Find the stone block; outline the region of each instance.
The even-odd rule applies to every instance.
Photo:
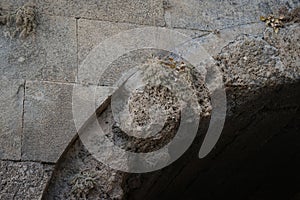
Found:
[[[30,81],[26,83],[24,110],[25,110],[24,119],[24,135],[22,144],[22,159],[27,160],[49,162],[56,162],[72,140],[76,134],[76,131],[73,119],[72,110],[72,92],[73,86],[69,84],[63,84],[44,82],[32,82]]]
[[[37,24],[38,22],[36,33],[24,39],[20,39],[18,36],[14,37],[10,36],[15,29],[11,27],[4,26],[0,26],[0,70],[2,75],[11,79],[40,80],[67,82],[74,82],[77,69],[76,42],[76,20],[74,19],[62,17],[55,17],[43,15],[37,15]]]
[[[250,2],[246,0],[224,1],[226,0],[201,0],[203,1],[195,0],[168,0],[169,4],[168,9],[169,14],[170,12],[170,22],[172,27],[191,28],[195,29],[208,30],[221,29],[225,28],[249,23],[258,22],[261,15],[267,15],[277,11],[280,7],[284,5],[288,5],[294,8],[299,2],[291,0],[286,1],[282,0],[254,0]]]
[[[75,93],[73,93],[73,85],[69,84],[64,84],[45,82],[33,82],[29,81],[26,85],[26,90],[24,109],[25,109],[24,120],[24,133],[22,151],[22,160],[40,161],[54,163],[59,159],[62,154],[75,137],[77,132],[85,122],[89,119],[99,106],[106,102],[108,96],[112,94],[115,88],[107,87],[96,87],[92,86],[88,87],[78,85],[76,88]]]
[[[80,18],[101,20],[105,21],[122,22],[134,23],[138,24],[153,25],[162,26],[165,24],[164,19],[163,0],[108,0],[104,1],[92,0],[88,1],[78,0],[37,0],[37,4],[40,10],[40,12],[51,15],[60,16],[75,17]]]
[[[146,27],[125,23],[116,23],[99,21],[80,19],[78,22],[78,53],[79,63],[78,78],[78,82],[82,83],[86,83],[97,84],[103,86],[112,86],[122,75],[122,73],[127,71],[134,67],[143,63],[148,59],[157,54],[159,50],[142,49],[136,50],[138,51],[129,52],[116,59],[113,63],[110,64],[106,71],[105,70],[102,77],[96,76],[95,80],[95,74],[89,74],[89,72],[83,70],[80,65],[86,58],[91,51],[95,48],[102,42],[107,39],[115,35],[132,29]],[[208,33],[206,32],[194,30],[175,29],[174,32],[178,32],[192,38],[202,37],[201,36]],[[99,65],[96,71],[102,72],[103,68]]]
[[[0,110],[1,108],[0,117],[0,159],[19,160],[21,155],[21,146],[22,124],[23,107],[24,91],[24,80],[10,80],[5,77],[0,76]]]

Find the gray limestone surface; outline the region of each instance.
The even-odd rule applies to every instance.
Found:
[[[277,14],[279,8],[283,5],[290,9],[300,6],[300,0],[202,0],[110,0],[99,1],[75,0],[33,0],[37,9],[37,32],[24,39],[10,36],[14,28],[0,24],[0,199],[78,199],[82,198],[93,199],[153,199],[158,194],[167,195],[173,191],[175,196],[185,187],[195,181],[202,185],[201,176],[208,179],[215,174],[220,174],[224,179],[230,177],[223,174],[221,162],[226,158],[240,158],[249,155],[255,156],[253,149],[259,149],[273,138],[285,126],[297,115],[300,71],[300,23],[287,24],[276,33],[259,20],[260,15],[266,16],[272,13]],[[98,92],[95,97],[97,106],[101,105],[114,90],[112,87],[125,71],[142,64],[154,55],[165,55],[160,51],[149,49],[130,52],[118,58],[108,67],[103,76],[90,80],[88,74],[80,74],[79,67],[88,55],[100,42],[124,31],[148,26],[153,27],[164,27],[190,36],[193,42],[201,44],[214,61],[215,67],[221,71],[227,95],[228,120],[222,139],[213,151],[211,157],[200,161],[194,161],[191,157],[199,148],[199,141],[180,161],[169,167],[160,171],[142,175],[121,173],[108,167],[94,159],[77,137],[77,132],[72,111],[73,101],[72,97],[73,87],[91,88],[98,85]],[[23,0],[2,0],[0,4],[0,18],[5,9],[13,10],[27,2]],[[99,119],[108,126],[113,127],[114,123],[102,113]],[[114,138],[116,143],[123,143],[123,137],[115,133]],[[197,137],[203,139],[201,134],[208,119],[205,118]],[[133,107],[139,109],[148,107],[136,103]],[[79,122],[80,126],[88,116],[82,115]],[[225,167],[235,172],[230,162]],[[279,120],[275,117],[274,112],[286,120]],[[90,101],[87,94],[81,100]],[[234,149],[238,149],[245,154],[237,154]],[[82,107],[78,107],[78,112],[85,112]],[[205,105],[210,103],[205,95]],[[189,176],[198,176],[192,181]],[[260,130],[265,130],[264,134],[260,135]],[[103,66],[97,66],[100,71]]]
[[[72,85],[67,84],[33,81],[35,82],[27,81],[25,90],[24,115],[24,133],[22,145],[22,159],[27,160],[57,163],[57,161],[76,133],[72,112]]]
[[[170,22],[172,27],[189,28],[193,29],[206,30],[210,30],[221,29],[235,26],[239,26],[245,24],[254,23],[258,21],[260,16],[263,15],[263,16],[277,12],[280,7],[286,5],[292,7],[296,7],[299,2],[294,0],[250,0],[252,1],[244,0],[202,0],[204,1],[194,0],[185,1],[179,0],[167,0],[169,5],[167,10],[170,14]]]
[[[6,159],[19,160],[21,157],[21,150],[22,128],[23,128],[22,121],[23,110],[24,90],[24,80],[8,80],[5,76],[1,76],[0,83],[0,106],[1,110],[0,115],[0,159]]]
[[[0,58],[1,62],[0,65],[1,75],[11,79],[39,80],[65,82],[75,82],[75,76],[77,68],[76,59],[76,20],[71,18],[43,15],[37,15],[37,22],[38,24],[36,34],[30,36],[24,40],[20,39],[12,38],[9,36],[14,30],[4,26],[0,26]]]
[[[73,0],[56,0],[52,1],[46,0],[37,0],[37,4],[40,8],[40,12],[50,15],[58,16],[73,17],[106,21],[121,22],[125,22],[137,24],[141,24],[158,26],[162,26],[165,24],[164,17],[163,3],[162,0],[153,0],[149,1],[139,0],[119,0],[101,1],[93,0],[89,1]]]

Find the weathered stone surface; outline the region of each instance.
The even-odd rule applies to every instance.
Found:
[[[80,65],[93,48],[94,48],[106,39],[107,39],[115,35],[128,30],[142,27],[136,25],[124,23],[125,24],[120,24],[109,22],[104,22],[80,19],[78,22],[78,45],[79,49],[78,53],[79,63]],[[79,66],[78,75],[78,82],[83,83],[89,83],[102,85],[107,86],[112,86],[111,82],[112,79],[115,80],[115,77],[119,77],[118,75],[136,65],[141,63],[141,60],[144,60],[152,54],[145,52],[133,53],[129,53],[129,56],[124,56],[123,55],[121,59],[115,58],[119,61],[113,63],[112,66],[109,66],[109,73],[105,73],[103,76],[105,80],[100,83],[99,84],[99,80],[103,77],[95,78],[94,74],[90,74],[85,71],[87,70]],[[103,66],[99,66],[99,72],[104,69]]]
[[[260,38],[242,36],[232,43],[222,49],[222,51],[217,59],[221,61],[220,67],[223,73],[224,79],[224,83],[229,86],[252,86],[263,87],[267,85],[271,85],[279,82],[280,77],[284,76],[284,73],[286,68],[283,64],[278,56],[278,51],[275,47],[271,46],[265,41]]]
[[[80,19],[78,22],[78,41],[79,51],[78,56],[79,60],[79,64],[81,64],[93,48],[94,48],[106,39],[111,37],[124,31],[136,28],[141,28],[145,27],[131,24],[106,22]],[[130,52],[116,59],[108,68],[104,73],[102,77],[100,77],[96,80],[93,78],[94,74],[90,74],[86,73],[79,67],[78,78],[79,83],[89,83],[102,85],[107,86],[111,86],[121,77],[123,72],[129,71],[132,67],[143,64],[147,59],[151,58],[153,54],[157,54],[157,50],[141,49],[136,51]],[[178,32],[187,36],[191,38],[198,38],[208,33],[206,32],[194,30],[175,29],[174,32]],[[99,70],[102,70],[101,66],[99,66]],[[102,80],[99,82],[100,78]]]
[[[121,32],[124,31],[136,28],[141,27],[141,26],[125,23],[116,23],[100,21],[91,20],[79,19],[78,22],[78,43],[79,51],[78,53],[79,63],[83,63],[82,62],[92,49],[106,39],[107,39],[112,36]]]
[[[106,108],[108,103],[110,103],[109,98],[113,93],[114,91],[115,93],[116,88],[112,87],[98,86],[90,85],[88,86],[76,85],[73,90],[72,99],[72,104],[73,116],[75,124],[77,131],[80,131],[94,116],[95,118],[95,112],[101,112],[101,108],[102,109]]]
[[[26,83],[26,92],[24,110],[25,108],[24,121],[24,134],[22,150],[22,159],[29,160],[51,162],[55,163],[64,151],[65,149],[74,137],[76,133],[72,112],[72,91],[73,85],[44,82],[29,82]]]
[[[285,0],[224,1],[212,0],[184,0],[154,1],[130,0],[97,1],[37,0],[39,25],[36,38],[30,37],[23,41],[0,36],[0,72],[7,78],[1,78],[0,84],[1,88],[0,106],[4,111],[0,116],[0,159],[20,159],[21,151],[21,132],[17,131],[22,128],[22,80],[14,82],[11,78],[39,80],[35,82],[28,81],[25,100],[25,127],[22,159],[50,162],[56,162],[76,133],[73,123],[72,108],[72,85],[38,81],[74,82],[76,78],[76,22],[74,17],[83,18],[78,20],[78,58],[81,63],[90,51],[100,42],[109,37],[122,31],[147,25],[164,26],[164,15],[167,27],[187,34],[203,45],[211,56],[221,56],[218,60],[226,82],[229,113],[226,131],[209,158],[198,160],[198,154],[201,142],[195,141],[196,145],[182,159],[165,169],[157,172],[135,175],[130,179],[96,161],[77,139],[59,162],[45,199],[77,199],[86,197],[90,199],[117,199],[126,197],[133,199],[187,198],[186,188],[194,184],[195,193],[199,194],[200,187],[204,198],[218,199],[236,194],[235,188],[244,200],[244,193],[252,193],[254,197],[266,199],[273,190],[273,182],[289,183],[289,178],[296,179],[293,173],[299,169],[299,152],[299,126],[283,135],[281,129],[293,117],[299,101],[299,25],[286,26],[276,35],[271,28],[265,31],[265,24],[259,21],[259,16],[271,13],[283,4]],[[14,194],[16,199],[40,199],[46,179],[41,180],[44,165],[27,162],[18,163],[6,161],[7,164],[0,164],[0,199],[12,199]],[[86,82],[105,86],[112,86],[121,77],[123,72],[143,62],[157,52],[140,50],[119,57],[99,79]],[[112,91],[110,87],[102,87],[105,90],[97,90],[100,96],[96,100],[96,106],[102,103]],[[273,145],[266,154],[255,159],[246,159],[248,155],[255,157],[263,150],[262,146],[269,142]],[[290,85],[278,88],[273,85],[284,83],[287,79],[298,83],[292,90]],[[36,169],[23,176],[15,174],[24,167]],[[14,6],[21,6],[27,0],[2,0],[1,2],[13,2]],[[263,176],[275,167],[277,172],[273,179]],[[288,0],[288,8],[299,4],[299,0]],[[7,34],[8,29],[1,27],[0,34]],[[246,188],[249,172],[254,174]],[[101,123],[110,125],[103,115]],[[257,182],[256,178],[265,179],[260,186]],[[82,100],[90,101],[91,95],[86,95]],[[282,182],[277,179],[281,173],[285,178]],[[14,143],[6,143],[7,135]],[[282,65],[282,70],[277,71],[278,63]],[[90,116],[82,115],[82,122]],[[9,131],[3,122],[9,122]],[[274,145],[271,140],[278,136],[277,140]],[[91,185],[90,178],[97,180]],[[261,195],[265,192],[262,188],[268,189],[267,194]],[[252,90],[253,84],[259,90]],[[116,142],[123,142],[116,136]],[[86,111],[80,107],[79,113]],[[260,165],[265,170],[257,170]],[[124,192],[122,186],[130,190]],[[199,129],[199,134],[206,131]],[[282,171],[282,166],[289,166]],[[132,24],[118,23],[114,22],[126,22]],[[94,21],[85,19],[106,20]],[[3,135],[2,130],[9,133]],[[282,199],[288,195],[286,191]],[[213,29],[223,29],[218,32]],[[258,185],[260,190],[255,191]]]
[[[76,47],[76,20],[74,19],[63,17],[54,17],[43,15],[37,15],[37,21],[38,25],[35,35],[31,35],[25,39],[20,39],[17,37],[10,38],[10,33],[11,35],[15,28],[9,28],[6,26],[0,26],[0,68],[1,74],[9,78],[32,80],[42,80],[66,82],[74,82],[77,68]]]
[[[0,199],[36,200],[41,199],[44,189],[50,179],[54,166],[50,165],[31,162],[18,162],[4,161],[0,161]]]
[[[87,151],[78,138],[67,152],[63,156],[58,164],[48,187],[42,199],[48,200],[57,199],[80,199],[84,198],[92,200],[120,199],[124,199],[124,193],[122,188],[122,184],[125,174],[112,169],[99,162]],[[93,181],[90,186],[87,184],[92,177]]]
[[[267,28],[264,35],[248,36],[241,36],[235,39],[235,41],[230,43],[223,48],[219,54],[215,57],[218,61],[218,68],[222,71],[224,83],[227,89],[228,104],[228,115],[239,112],[244,112],[259,102],[252,102],[263,93],[270,93],[274,90],[279,89],[278,87],[285,84],[296,83],[299,81],[300,74],[299,65],[299,47],[297,47],[300,34],[300,29],[299,25],[290,25],[280,30],[280,34],[275,34],[273,30]],[[266,96],[265,99],[260,99],[259,101],[267,103],[270,99]],[[248,107],[244,108],[246,103]]]
[[[74,0],[57,0],[53,1],[45,0],[37,0],[37,4],[42,12],[46,14],[73,17],[101,20],[119,22],[127,22],[131,23],[153,25],[162,26],[165,24],[164,19],[164,13],[162,0],[122,0],[100,1],[94,0],[90,1]]]
[[[274,33],[274,31],[270,28],[267,29],[264,34],[264,39],[273,46],[277,48],[279,52],[279,56],[285,66],[285,76],[293,80],[299,80],[300,78],[300,28],[300,24],[293,24],[295,25],[287,26],[280,30],[278,34]]]
[[[266,15],[276,11],[280,7],[285,4],[294,7],[299,3],[299,1],[287,0],[289,1],[279,0],[256,0],[249,2],[245,0],[235,0],[230,1],[222,0],[223,1],[215,0],[205,0],[201,1],[197,0],[169,0],[168,12],[170,12],[170,19],[172,27],[179,27],[201,29],[205,30],[209,30],[220,29],[232,26],[255,22],[258,22],[261,15]]]
[[[5,77],[0,76],[0,107],[1,111],[0,116],[0,159],[11,159],[16,160],[20,159],[21,153],[21,146],[22,124],[23,107],[24,91],[24,80],[10,80]]]
[[[145,26],[142,26],[125,23],[116,23],[101,21],[79,19],[78,22],[78,35],[79,55],[78,53],[80,63],[82,62],[91,50],[101,42],[116,34],[118,34],[124,31],[136,28],[140,28]],[[201,37],[203,35],[207,34],[207,32],[200,31],[196,30],[178,29],[174,29],[174,31],[179,32],[193,38]]]
[[[222,48],[231,42],[235,41],[235,40],[238,36],[245,35],[254,36],[258,36],[262,37],[265,29],[265,24],[263,23],[256,23],[254,24],[249,24],[230,28],[221,30],[220,29],[219,33],[212,33],[204,37],[197,38],[196,37],[195,42],[199,42],[202,46],[207,52],[209,54],[212,56],[217,56],[222,49]]]
[[[198,42],[206,49],[207,53],[213,56],[217,55],[221,50],[225,46],[230,42],[235,40],[237,36],[245,34],[254,35],[254,36],[258,35],[262,36],[266,26],[262,23],[257,24],[246,25],[229,29],[221,30],[219,34],[214,34],[209,32],[181,29],[174,29],[174,31],[179,32],[188,36],[192,39],[191,45]],[[88,20],[79,20],[78,28],[79,28],[78,34],[79,40],[79,62],[82,63],[91,50],[103,41],[116,34],[135,28],[141,28],[141,26],[137,26],[130,24],[119,24],[108,22],[103,22]],[[83,72],[81,67],[79,68],[78,81],[82,83],[89,83],[107,86],[112,86],[116,81],[120,79],[123,73],[128,71],[132,68],[142,64],[154,55],[158,54],[157,50],[142,49],[136,51],[130,52],[116,59],[106,70],[101,77],[94,78],[94,74],[89,74],[84,71]],[[101,66],[97,66],[100,72],[102,70]]]

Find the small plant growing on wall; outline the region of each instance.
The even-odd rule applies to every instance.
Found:
[[[10,38],[17,37],[24,39],[30,35],[35,33],[37,24],[36,21],[36,7],[33,3],[27,3],[25,4],[14,11],[6,10],[4,8],[0,7],[0,25],[2,25],[6,26],[9,30],[8,35]]]
[[[70,183],[72,186],[71,195],[75,196],[76,199],[86,199],[86,197],[90,190],[92,190],[96,185],[97,175],[94,171],[88,170],[83,170],[74,176]]]
[[[260,20],[266,23],[266,26],[271,27],[272,27],[275,33],[278,33],[280,28],[283,28],[285,25],[293,23],[299,23],[300,21],[300,7],[298,7],[292,10],[290,10],[286,7],[284,6],[279,9],[279,16],[270,15],[266,16],[262,16],[261,15]]]

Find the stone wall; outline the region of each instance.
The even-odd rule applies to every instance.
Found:
[[[0,106],[2,111],[0,115],[0,199],[167,199],[173,198],[198,199],[216,199],[230,197],[237,199],[290,199],[299,192],[300,177],[297,168],[299,164],[299,129],[300,27],[299,23],[288,23],[276,33],[259,20],[260,16],[277,15],[281,7],[285,6],[291,10],[300,5],[299,0],[257,0],[253,1],[239,0],[222,1],[212,0],[115,0],[105,1],[35,0],[37,25],[36,33],[24,39],[9,36],[10,27],[0,25]],[[203,116],[196,139],[190,149],[178,160],[171,165],[161,170],[145,174],[130,174],[116,171],[97,161],[85,148],[78,137],[72,114],[72,94],[74,85],[87,85],[78,74],[79,67],[92,49],[102,41],[123,31],[143,27],[163,27],[185,34],[201,44],[214,59],[215,66],[221,71],[226,90],[227,100],[227,116],[225,126],[220,140],[209,156],[200,160],[197,155],[209,122],[209,115]],[[122,70],[141,64],[154,55],[161,55],[161,50],[142,50],[128,53],[117,59],[102,78],[89,84],[96,84],[100,87],[99,106],[111,94],[110,88],[122,74]],[[0,8],[13,10],[27,2],[22,0],[1,0]],[[111,120],[107,123],[113,127],[113,120],[107,115],[100,115],[98,121]],[[285,189],[284,184],[293,178],[296,183]],[[276,180],[281,187],[271,188]],[[286,177],[280,174],[281,169],[286,171]],[[273,174],[278,174],[278,180],[271,178]],[[103,113],[109,113],[109,107]]]

